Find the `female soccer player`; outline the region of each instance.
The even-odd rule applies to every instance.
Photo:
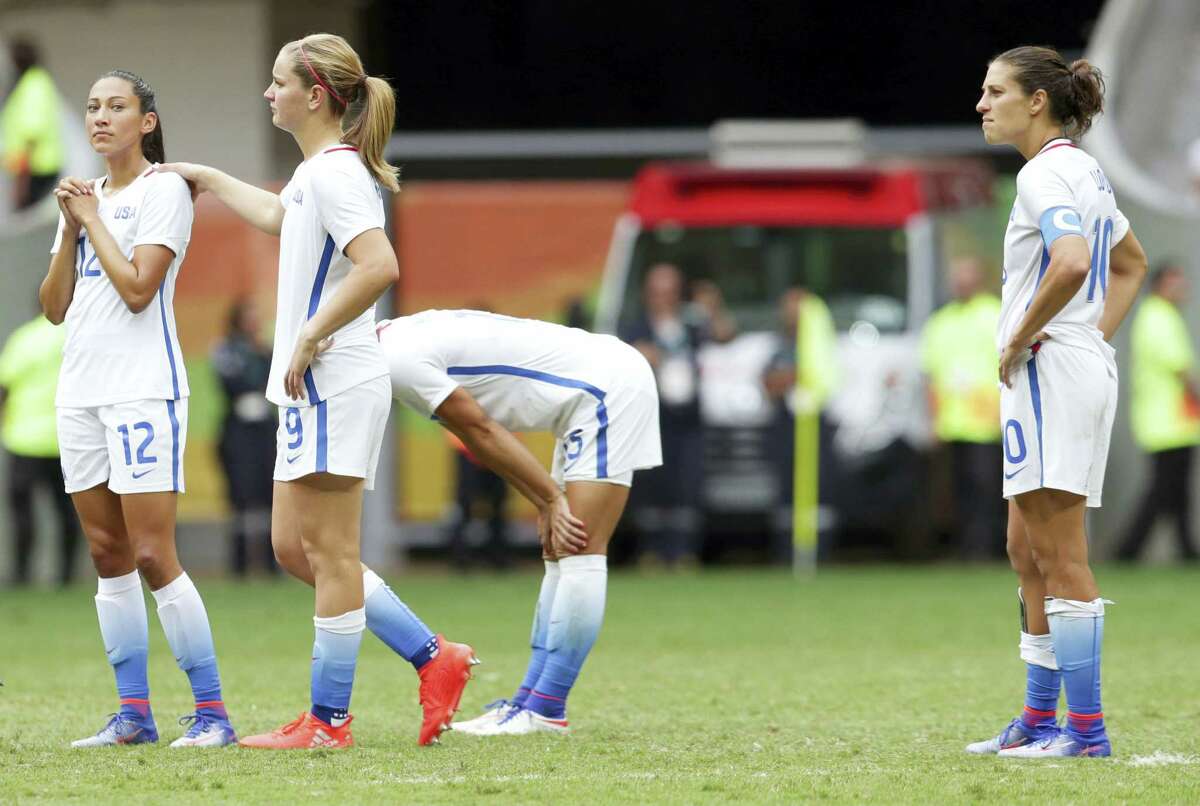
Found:
[[[381,323],[377,332],[390,369],[393,395],[422,415],[434,417],[461,439],[474,456],[503,477],[537,507],[546,568],[531,627],[532,652],[525,677],[512,699],[493,702],[481,717],[453,725],[455,730],[482,735],[567,731],[566,699],[600,630],[605,606],[608,543],[628,499],[634,470],[661,465],[657,391],[653,371],[639,351],[615,338],[552,324],[473,311],[430,311]],[[547,472],[510,431],[549,431],[558,438],[551,473]]]
[[[171,747],[213,747],[237,741],[223,704],[211,630],[200,594],[177,560],[175,537],[177,494],[184,491],[183,464],[189,392],[173,315],[174,288],[190,237],[193,209],[189,188],[179,176],[154,172],[152,165],[166,158],[153,90],[138,76],[118,69],[103,76],[90,88],[85,123],[93,148],[106,159],[107,175],[92,182],[69,176],[56,189],[61,215],[49,269],[39,291],[44,313],[55,324],[66,322],[67,336],[56,401],[65,490],[72,495],[99,578],[96,604],[107,656],[115,671],[121,708],[98,734],[72,743],[77,747],[156,742],[158,735],[149,702],[147,617],[141,582],[144,576],[157,602],[160,620],[178,664],[189,676],[196,703],[188,730]]]
[[[1019,579],[1022,620],[1020,653],[1028,668],[1024,713],[993,739],[969,745],[967,751],[1017,757],[1108,756],[1111,752],[1100,705],[1100,660],[1105,608],[1089,565],[1084,509],[1099,506],[1117,395],[1115,353],[1109,342],[1130,309],[1146,272],[1146,258],[1097,162],[1074,144],[1102,109],[1104,85],[1100,71],[1081,58],[1068,65],[1054,49],[1020,46],[995,57],[989,65],[977,107],[987,143],[1012,145],[1028,160],[1017,177],[1017,195],[1005,238],[1002,310],[998,338],[1005,459],[1003,496],[1009,500],[1008,553]],[[1061,683],[1065,687],[1068,707],[1067,729],[1058,730],[1054,717]]]
[[[214,169],[185,163],[163,165],[213,194],[256,228],[281,237],[275,339],[266,397],[280,408],[272,518],[272,542],[279,564],[317,590],[310,710],[274,732],[242,739],[243,746],[284,749],[351,746],[349,703],[362,631],[366,626],[418,669],[424,717],[418,743],[432,743],[450,722],[475,661],[470,647],[435,636],[358,558],[363,489],[371,489],[391,399],[387,367],[374,332],[374,302],[399,276],[395,254],[384,231],[384,203],[380,186],[398,191],[397,171],[382,158],[395,116],[395,97],[386,80],[367,76],[356,52],[339,35],[315,34],[284,45],[276,59],[266,93],[274,124],[292,135],[305,158],[279,196],[247,184]],[[317,344],[327,339],[333,345],[317,359]],[[358,103],[362,111],[347,121],[348,106]]]

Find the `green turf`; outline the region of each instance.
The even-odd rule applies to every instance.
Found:
[[[174,751],[164,746],[181,732],[173,718],[190,711],[187,686],[151,613],[151,684],[162,745],[72,752],[66,743],[99,728],[114,705],[113,680],[104,658],[89,589],[1,594],[0,801],[185,802],[300,800],[337,804],[388,800],[423,803],[526,802],[558,803],[763,801],[1068,803],[1200,801],[1198,573],[1165,569],[1100,571],[1105,595],[1117,601],[1106,622],[1105,708],[1116,755],[1112,760],[1011,761],[966,756],[961,746],[995,732],[1019,709],[1024,670],[1017,659],[1015,583],[1003,569],[836,569],[804,583],[777,573],[742,571],[683,577],[612,576],[605,629],[570,702],[574,735],[485,739],[449,733],[440,747],[416,748],[419,713],[414,672],[370,636],[364,641],[354,698],[356,749],[348,752]],[[310,596],[298,583],[240,585],[200,580],[216,635],[229,710],[243,734],[271,729],[295,716],[307,704]],[[484,661],[463,700],[466,715],[514,688],[524,669],[529,618],[539,579],[532,574],[457,578],[422,572],[395,578],[395,589],[435,628],[474,644]]]

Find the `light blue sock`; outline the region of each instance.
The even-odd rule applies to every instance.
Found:
[[[314,617],[316,635],[312,656],[311,689],[313,715],[335,728],[341,726],[349,718],[349,707],[359,649],[366,619],[364,607],[333,617]]]
[[[525,703],[526,707],[540,715],[555,719],[565,719],[567,697],[600,631],[605,606],[607,573],[606,557],[602,555],[578,555],[559,559],[560,577],[551,608],[547,636],[547,656],[541,673]]]
[[[1072,737],[1086,744],[1093,744],[1106,739],[1101,702],[1100,663],[1104,624],[1104,600],[1098,599],[1088,602],[1047,597],[1045,606],[1058,663],[1061,669],[1068,707],[1067,728]]]
[[[158,614],[169,644],[179,667],[189,678],[197,711],[224,719],[228,718],[223,700],[212,634],[205,607],[196,587],[185,572],[167,585],[153,592],[158,608]]]
[[[368,568],[363,571],[363,587],[367,628],[390,648],[411,663],[419,671],[437,652],[437,641],[435,635],[395,594],[380,576]]]
[[[119,577],[98,579],[98,592],[95,599],[100,628],[107,657],[114,670],[122,714],[143,720],[151,717],[147,668],[148,652],[148,629],[146,607],[139,573],[135,571]]]
[[[534,613],[531,631],[531,653],[524,680],[511,700],[519,706],[523,706],[542,673],[547,655],[546,643],[550,620],[550,613],[560,578],[560,571],[558,561],[544,560],[545,571]]]

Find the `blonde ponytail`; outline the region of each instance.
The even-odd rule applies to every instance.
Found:
[[[356,147],[362,160],[378,182],[393,193],[399,192],[398,169],[385,161],[384,153],[394,125],[395,117],[395,95],[389,83],[381,78],[369,76],[365,78],[361,111],[345,133],[343,141]]]
[[[292,51],[293,71],[308,87],[319,86],[324,90],[331,110],[341,121],[343,132],[342,141],[357,148],[361,159],[377,181],[393,193],[399,190],[398,169],[386,162],[384,155],[395,121],[395,94],[386,79],[367,76],[358,55],[343,37],[319,32],[287,44],[283,47]],[[346,115],[350,106],[356,104],[362,107],[347,127]]]

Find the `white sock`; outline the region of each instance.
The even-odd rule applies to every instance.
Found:
[[[149,694],[147,670],[148,644],[147,612],[139,574],[136,570],[128,574],[111,578],[99,578],[95,600],[100,629],[107,657],[115,672],[117,687],[122,709],[135,708],[145,715],[149,713]]]
[[[158,606],[158,615],[169,645],[180,668],[189,676],[196,702],[209,707],[223,707],[212,632],[203,602],[194,584],[186,572],[165,586],[152,592]]]

